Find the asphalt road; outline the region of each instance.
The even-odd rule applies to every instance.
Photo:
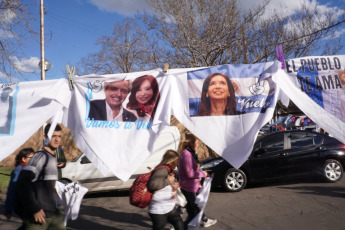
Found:
[[[212,230],[220,230],[243,229],[247,230],[254,229],[270,229],[274,230],[295,229],[312,230],[325,229],[345,229],[345,179],[337,183],[323,183],[314,179],[300,179],[292,181],[277,182],[261,184],[257,184],[237,193],[226,193],[219,189],[212,189],[206,209],[206,214],[211,217],[218,219],[218,223],[212,227],[206,228]],[[127,191],[122,191],[118,192],[110,192],[93,194],[89,194],[84,197],[79,214],[78,220],[68,222],[67,229],[74,230],[94,229],[101,230],[119,229],[140,230],[151,229],[151,221],[145,209],[141,209],[134,207],[129,204]],[[13,218],[8,222],[2,214],[0,217],[0,229],[5,230],[17,229],[20,225],[20,220],[17,218]],[[4,194],[0,194],[1,204],[3,204]],[[0,210],[3,214],[3,206]]]

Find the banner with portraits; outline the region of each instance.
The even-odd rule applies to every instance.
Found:
[[[174,115],[182,124],[212,149],[235,167],[240,167],[246,160],[251,151],[259,130],[273,117],[274,108],[279,99],[287,106],[289,98],[304,112],[307,117],[336,138],[345,143],[345,56],[329,56],[325,57],[306,57],[285,61],[285,70],[281,70],[277,62],[242,65],[224,65],[205,68],[171,69],[166,73],[159,69],[141,72],[120,74],[75,76],[74,81],[74,90],[71,91],[68,79],[24,82],[12,84],[0,84],[0,161],[11,154],[47,121],[52,118],[56,122],[60,122],[74,131],[76,144],[104,175],[111,172],[120,179],[127,180],[151,153],[154,141],[162,129],[170,124],[170,116]],[[292,124],[302,120],[302,116],[287,120]]]
[[[277,101],[280,97],[280,91],[275,85],[270,77],[276,68],[271,67],[277,63],[264,63],[248,65],[226,65],[197,69],[192,69],[185,71],[170,71],[169,73],[174,76],[175,81],[172,87],[174,98],[172,106],[172,114],[188,129],[213,150],[224,158],[235,167],[240,167],[246,160],[251,151],[259,130],[264,125],[272,118],[274,109]]]
[[[272,79],[294,103],[304,113],[314,122],[325,130],[334,137],[345,143],[345,55],[339,55],[337,56],[315,56],[292,59],[284,62],[286,67],[285,71],[279,70]]]
[[[170,105],[171,95],[169,79],[163,76],[159,70],[153,70],[151,71],[125,74],[95,75],[77,76],[74,80],[75,89],[72,98],[69,112],[65,114],[63,123],[68,127],[75,131],[76,135],[75,139],[77,144],[87,156],[104,175],[111,172],[125,182],[152,152],[155,139],[164,126],[170,125]]]

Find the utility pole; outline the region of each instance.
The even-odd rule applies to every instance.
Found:
[[[46,69],[44,46],[45,48],[44,43],[44,11],[43,0],[41,0],[40,7],[40,25],[41,49],[41,80],[45,80],[45,69]]]

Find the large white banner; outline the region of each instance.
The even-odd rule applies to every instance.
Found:
[[[289,98],[312,120],[336,138],[345,143],[345,56],[329,56],[327,57],[308,57],[290,60],[285,62],[286,67],[285,71],[279,69],[273,62],[248,65],[225,65],[206,68],[180,69],[170,69],[167,74],[160,70],[121,74],[76,76],[73,81],[75,89],[71,91],[67,79],[0,84],[0,161],[11,154],[48,120],[54,116],[55,122],[60,122],[74,131],[77,145],[104,174],[111,172],[123,180],[127,180],[130,176],[151,153],[154,141],[163,127],[170,124],[171,113],[186,127],[212,149],[237,168],[245,162],[251,151],[259,130],[271,119],[278,99],[282,100],[285,105]]]
[[[75,131],[76,135],[75,139],[76,143],[103,174],[111,172],[125,182],[152,152],[154,140],[163,127],[170,124],[171,99],[170,80],[160,73],[163,73],[157,69],[152,71],[131,73],[127,74],[77,76],[74,80],[75,88],[71,102],[69,112],[65,114],[63,123],[68,127]]]
[[[59,80],[39,81],[23,82],[12,84],[0,84],[0,161],[12,153],[30,137],[48,120],[56,114],[67,108],[70,100],[70,92],[67,80],[65,79],[61,79]]]
[[[302,111],[313,121],[337,139],[345,143],[345,55],[337,56],[324,56],[306,57],[294,59],[285,62],[286,67],[285,71],[281,70],[274,75],[273,79],[277,84],[296,105]]]
[[[243,65],[225,65],[207,68],[197,69],[192,69],[188,71],[175,70],[168,73],[174,77],[175,81],[173,87],[174,100],[172,106],[172,113],[180,122],[207,145],[224,158],[236,168],[240,167],[247,159],[251,151],[259,130],[264,125],[272,118],[274,109],[279,95],[279,89],[275,85],[270,77],[277,68],[276,64],[270,63],[261,63],[263,64]]]

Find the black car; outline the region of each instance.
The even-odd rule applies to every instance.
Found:
[[[292,177],[309,174],[316,174],[320,175],[328,182],[339,182],[343,176],[343,171],[345,164],[345,145],[334,138],[327,135],[312,131],[300,130],[287,131],[272,133],[258,137],[255,143],[251,154],[246,162],[238,169],[234,168],[226,161],[222,158],[217,158],[207,159],[201,162],[201,169],[210,173],[214,173],[213,186],[222,186],[226,191],[233,192],[237,192],[245,188],[248,182],[253,182],[269,180],[281,178]]]

